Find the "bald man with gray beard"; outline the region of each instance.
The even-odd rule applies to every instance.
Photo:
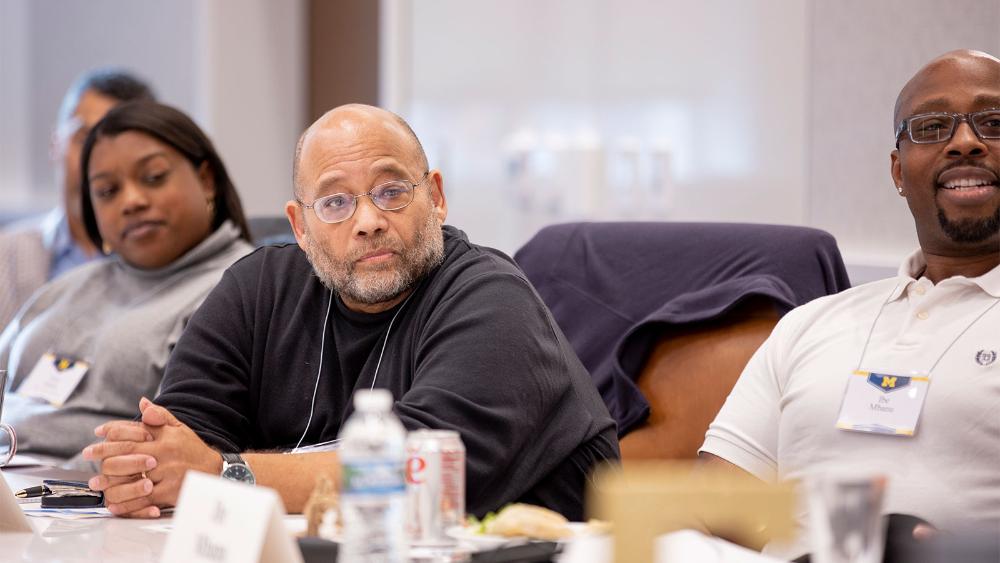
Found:
[[[514,501],[545,506],[575,520],[582,519],[584,486],[595,465],[619,459],[616,428],[592,381],[541,300],[513,261],[498,251],[473,244],[461,230],[444,224],[447,208],[441,171],[429,168],[418,139],[400,117],[375,107],[352,105],[331,110],[304,133],[297,147],[294,174],[295,192],[285,209],[299,245],[263,248],[232,267],[193,318],[170,358],[159,397],[141,402],[142,422],[109,422],[96,430],[106,441],[87,448],[83,457],[102,462],[102,474],[91,480],[91,487],[105,492],[109,510],[120,516],[157,517],[160,508],[175,504],[184,472],[194,469],[219,475],[228,464],[243,464],[259,483],[278,490],[289,512],[300,512],[319,474],[339,474],[337,451],[294,454],[256,453],[324,443],[335,439],[352,410],[351,397],[359,389],[384,388],[394,395],[393,410],[408,430],[428,428],[458,431],[467,450],[467,509],[478,517]]]

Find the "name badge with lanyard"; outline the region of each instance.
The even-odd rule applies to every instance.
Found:
[[[889,370],[879,373],[859,370],[877,322],[889,300],[888,298],[881,307],[869,332],[856,369],[849,377],[837,422],[836,427],[844,430],[887,435],[913,437],[915,433],[928,391],[931,373],[951,347],[981,318],[1000,301],[995,301],[952,340],[926,373],[912,372],[904,374]]]
[[[929,384],[929,377],[925,375],[911,375],[907,376],[859,371],[855,371],[849,379],[837,423],[838,428],[846,430],[902,436],[913,436],[923,407]]]
[[[42,400],[56,407],[61,407],[77,387],[89,368],[87,363],[57,356],[52,353],[45,353],[15,392],[19,395]]]

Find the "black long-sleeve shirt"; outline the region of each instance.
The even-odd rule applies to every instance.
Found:
[[[478,515],[518,500],[550,507],[575,520],[581,517],[586,476],[600,460],[619,458],[615,426],[590,377],[523,273],[503,253],[471,244],[460,230],[445,226],[445,262],[420,281],[408,301],[380,314],[352,312],[317,279],[303,252],[295,245],[262,248],[234,265],[191,320],[170,359],[157,403],[166,407],[211,445],[223,451],[287,449],[296,445],[306,426],[317,376],[320,372],[314,415],[303,445],[334,439],[352,410],[351,399],[354,390],[375,387],[391,390],[395,399],[394,411],[407,429],[428,428],[458,430],[467,449],[467,508]],[[333,298],[320,367],[323,322]]]

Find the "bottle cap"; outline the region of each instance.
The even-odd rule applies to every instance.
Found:
[[[390,410],[393,402],[393,397],[390,391],[383,389],[375,389],[373,390],[360,390],[355,393],[354,398],[354,406],[356,410],[367,412],[386,412]]]

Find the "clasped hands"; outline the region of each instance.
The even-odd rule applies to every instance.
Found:
[[[104,492],[107,509],[114,515],[137,518],[156,518],[160,516],[160,508],[175,505],[185,473],[191,469],[218,475],[221,471],[222,457],[197,436],[190,428],[179,421],[166,409],[142,397],[139,404],[141,421],[112,421],[95,428],[95,434],[105,440],[87,447],[82,452],[84,459],[99,463],[101,473],[89,480],[90,489]]]

